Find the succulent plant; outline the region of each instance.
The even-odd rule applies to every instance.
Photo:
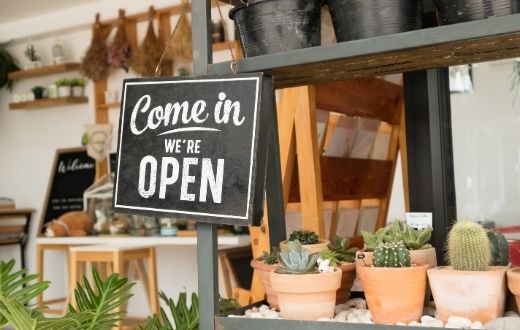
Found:
[[[415,250],[426,249],[431,248],[431,244],[428,243],[431,237],[433,229],[431,226],[421,229],[415,229],[406,223],[402,238],[404,243],[409,250]]]
[[[280,273],[297,274],[311,273],[315,271],[317,261],[319,254],[317,253],[309,255],[307,250],[302,246],[298,239],[293,241],[289,241],[286,247],[279,254],[278,258],[281,265],[281,268],[276,271]]]
[[[279,252],[280,251],[274,250],[271,252],[264,251],[263,254],[261,258],[262,262],[269,265],[273,265],[278,263],[278,258]]]
[[[323,249],[325,250],[320,251],[319,256],[321,259],[326,260],[330,260],[330,266],[334,266],[335,267],[339,265],[340,261],[340,257],[338,253],[334,251],[327,249]]]
[[[389,228],[381,228],[375,233],[373,233],[365,231],[361,231],[361,235],[362,235],[364,242],[363,252],[372,252],[378,247],[380,243],[383,243],[383,238],[386,234]]]
[[[364,240],[364,252],[372,252],[379,244],[384,242],[389,243],[395,243],[403,241],[408,250],[415,250],[431,248],[431,245],[427,243],[430,240],[433,229],[431,226],[418,230],[413,228],[408,224],[400,220],[395,220],[391,226],[379,229],[375,234],[363,231],[361,233]]]
[[[509,263],[509,249],[507,240],[502,233],[491,230],[487,230],[487,235],[490,242],[491,252],[491,261],[490,265],[495,266],[507,266]]]
[[[349,240],[347,238],[343,238],[336,236],[329,245],[329,249],[337,254],[337,259],[341,262],[355,262],[355,254],[358,249],[356,248],[348,248],[349,244]]]
[[[294,231],[290,234],[289,241],[293,241],[298,240],[302,245],[306,245],[317,244],[319,241],[319,237],[315,232],[303,230],[296,230],[298,231]]]
[[[466,220],[464,221],[459,221],[453,225],[448,235],[446,260],[455,270],[470,271],[483,271],[488,270],[491,260],[491,245],[485,230],[481,225],[475,222]]]
[[[385,243],[381,243],[374,251],[373,259],[373,263],[375,267],[391,267],[395,268],[402,267],[410,267],[411,263],[410,253],[406,247],[402,242],[397,243],[393,242],[389,242]]]

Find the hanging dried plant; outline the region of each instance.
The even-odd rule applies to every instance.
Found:
[[[107,47],[105,43],[105,39],[102,35],[100,30],[99,15],[98,13],[96,16],[96,24],[94,29],[92,41],[83,58],[80,67],[80,73],[94,81],[98,81],[108,77],[109,69],[109,65],[107,61],[108,54]]]
[[[161,56],[163,49],[154,31],[153,20],[153,9],[151,9],[150,18],[146,34],[144,39],[138,50],[134,54],[131,61],[131,68],[137,73],[142,76],[147,77],[155,75],[155,70]]]
[[[128,72],[131,55],[132,51],[127,37],[126,30],[126,26],[124,20],[124,10],[120,10],[119,15],[120,23],[117,29],[115,37],[112,43],[108,49],[108,62],[111,68],[123,68],[127,72]]]
[[[192,61],[192,28],[190,23],[185,14],[180,16],[177,30],[173,37],[170,41],[166,48],[166,57],[172,59],[176,58],[188,61]]]

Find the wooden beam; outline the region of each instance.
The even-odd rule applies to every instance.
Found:
[[[323,200],[328,201],[370,198],[381,198],[385,197],[389,186],[389,180],[392,170],[392,162],[388,161],[361,159],[339,158],[321,156],[321,171],[323,195]],[[300,202],[300,186],[295,173],[290,190],[289,202]],[[297,173],[299,169],[295,167]]]

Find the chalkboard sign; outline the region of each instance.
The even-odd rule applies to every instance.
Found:
[[[95,177],[95,160],[88,156],[85,148],[74,148],[70,149],[61,149],[57,150],[55,156],[43,209],[40,230],[41,234],[44,230],[45,224],[57,218],[67,212],[72,211],[83,210],[83,194],[86,189],[93,184]]]
[[[204,222],[239,225],[249,225],[257,214],[261,213],[264,186],[268,130],[265,122],[273,108],[274,91],[271,78],[260,74],[239,74],[231,76],[203,76],[186,78],[129,79],[124,81],[118,139],[118,158],[113,202],[115,211],[156,216],[185,217]]]

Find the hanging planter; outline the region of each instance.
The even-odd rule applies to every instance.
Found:
[[[422,28],[422,1],[412,0],[327,0],[337,41],[341,42],[404,32]]]
[[[520,12],[520,0],[434,0],[439,23],[443,25],[470,21],[508,15]]]
[[[287,51],[309,47],[319,46],[321,42],[321,12],[322,0],[250,0],[244,5],[238,6],[232,9],[229,14],[237,26],[240,40],[245,57],[250,57]]]

